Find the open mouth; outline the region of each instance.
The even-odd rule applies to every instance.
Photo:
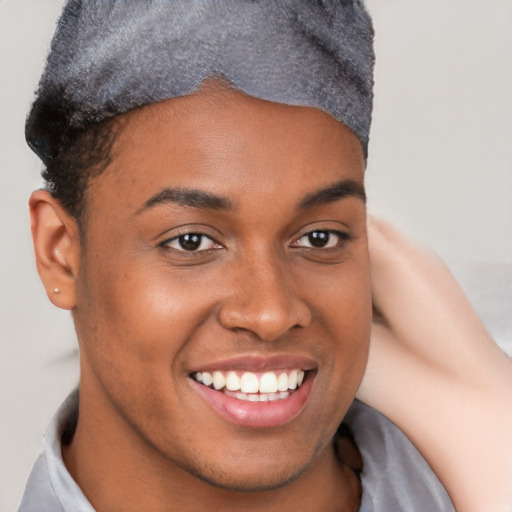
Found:
[[[299,369],[284,369],[280,370],[263,372],[237,371],[228,371],[198,372],[191,375],[194,380],[199,383],[214,390],[219,391],[228,396],[241,400],[252,402],[262,402],[282,400],[287,398],[301,387],[308,371]]]
[[[188,374],[190,384],[212,411],[230,423],[249,428],[268,428],[281,426],[298,418],[305,409],[318,372],[317,364],[312,358],[283,354],[278,354],[273,356],[265,357],[245,355],[210,363],[202,367],[197,367]],[[315,407],[307,409],[312,411]]]

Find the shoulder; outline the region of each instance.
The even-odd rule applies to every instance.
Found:
[[[361,474],[361,481],[363,489],[361,512],[383,512],[396,511],[419,512],[453,512],[454,508],[448,494],[427,462],[404,433],[389,420],[374,409],[356,400],[347,413],[344,422],[350,429],[361,454],[363,462],[363,470]]]

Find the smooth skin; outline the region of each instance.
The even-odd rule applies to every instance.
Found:
[[[367,361],[372,308],[364,190],[364,161],[359,140],[345,127],[317,109],[286,106],[255,99],[215,85],[196,94],[145,107],[124,117],[110,167],[89,185],[84,222],[80,227],[46,191],[35,192],[30,201],[38,270],[55,306],[72,309],[79,341],[81,370],[79,421],[72,444],[63,450],[65,463],[96,511],[182,510],[353,511],[359,508],[361,486],[354,472],[337,457],[332,439],[360,384]],[[203,366],[241,355],[292,355],[312,358],[316,367],[310,395],[303,410],[289,422],[270,428],[250,429],[231,423],[212,410],[191,383],[190,373]],[[190,251],[190,238],[199,234],[199,245]],[[318,236],[325,238],[324,246],[311,243]]]

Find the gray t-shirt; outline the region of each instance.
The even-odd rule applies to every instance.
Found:
[[[363,468],[361,479],[363,491],[360,512],[453,512],[454,508],[447,493],[423,457],[405,435],[392,423],[378,412],[356,400],[349,410],[344,421],[352,433],[363,458]],[[72,418],[76,418],[79,394],[75,391],[67,398],[54,417],[46,433],[43,445],[43,452],[37,460],[30,475],[18,512],[94,512],[93,508],[65,467],[61,454],[61,437]]]

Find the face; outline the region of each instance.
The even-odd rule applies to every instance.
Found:
[[[268,489],[284,485],[312,467],[324,454],[362,379],[368,351],[371,306],[363,179],[363,159],[359,141],[349,130],[323,112],[311,108],[286,106],[255,99],[231,90],[212,90],[139,109],[125,118],[110,167],[90,184],[74,315],[81,351],[81,406],[101,420],[101,430],[116,439],[131,439],[123,447],[142,457],[149,453],[155,467],[175,468],[220,487],[242,490]]]

